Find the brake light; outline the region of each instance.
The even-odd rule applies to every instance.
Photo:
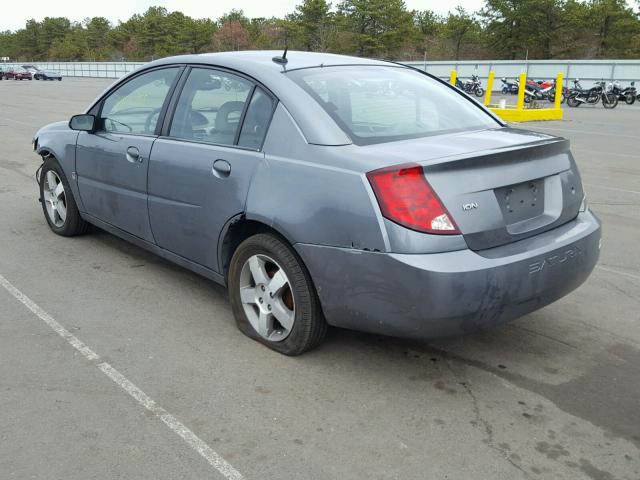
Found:
[[[438,197],[425,178],[422,167],[416,164],[405,164],[405,165],[390,167],[368,172],[367,177],[372,187],[384,217],[408,228],[422,232],[434,234],[460,234],[459,229]]]

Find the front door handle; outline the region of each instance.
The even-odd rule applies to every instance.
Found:
[[[132,163],[140,163],[143,161],[143,157],[141,156],[139,151],[137,147],[131,146],[127,148],[126,155],[127,160]]]
[[[226,160],[220,159],[216,159],[213,164],[213,172],[215,176],[222,177],[228,177],[231,172],[231,165]]]

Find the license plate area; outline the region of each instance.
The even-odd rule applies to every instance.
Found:
[[[544,179],[538,179],[517,184],[512,185],[494,190],[497,199],[501,209],[506,225],[510,225],[540,216],[544,213]]]

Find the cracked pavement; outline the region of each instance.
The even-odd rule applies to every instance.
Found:
[[[640,106],[621,106],[610,112],[599,107],[566,110],[566,121],[529,124],[524,127],[569,137],[592,208],[604,222],[601,262],[585,285],[562,300],[503,327],[474,335],[425,343],[399,340],[334,329],[320,349],[298,358],[286,358],[253,343],[236,330],[224,289],[99,230],[73,240],[57,237],[48,230],[37,197],[34,173],[40,162],[31,150],[31,136],[40,125],[78,113],[109,84],[109,80],[65,78],[63,82],[0,82],[0,273],[182,422],[249,479],[541,479],[636,480],[640,477],[640,307],[640,141],[636,133]],[[206,462],[83,359],[73,349],[5,291],[0,289],[0,467],[1,478],[74,479],[102,478],[171,479],[221,478]]]

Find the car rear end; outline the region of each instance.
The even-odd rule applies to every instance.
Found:
[[[601,230],[599,220],[587,209],[581,179],[566,139],[506,127],[478,105],[446,85],[435,85],[433,78],[424,90],[415,77],[407,80],[398,72],[388,75],[371,70],[365,73],[346,69],[347,81],[340,82],[338,72],[298,73],[298,79],[354,141],[354,145],[342,148],[345,165],[362,169],[363,188],[367,189],[386,246],[382,251],[304,244],[297,247],[313,277],[328,321],[333,325],[391,335],[424,338],[453,335],[498,325],[538,309],[566,295],[585,281],[598,261]]]

